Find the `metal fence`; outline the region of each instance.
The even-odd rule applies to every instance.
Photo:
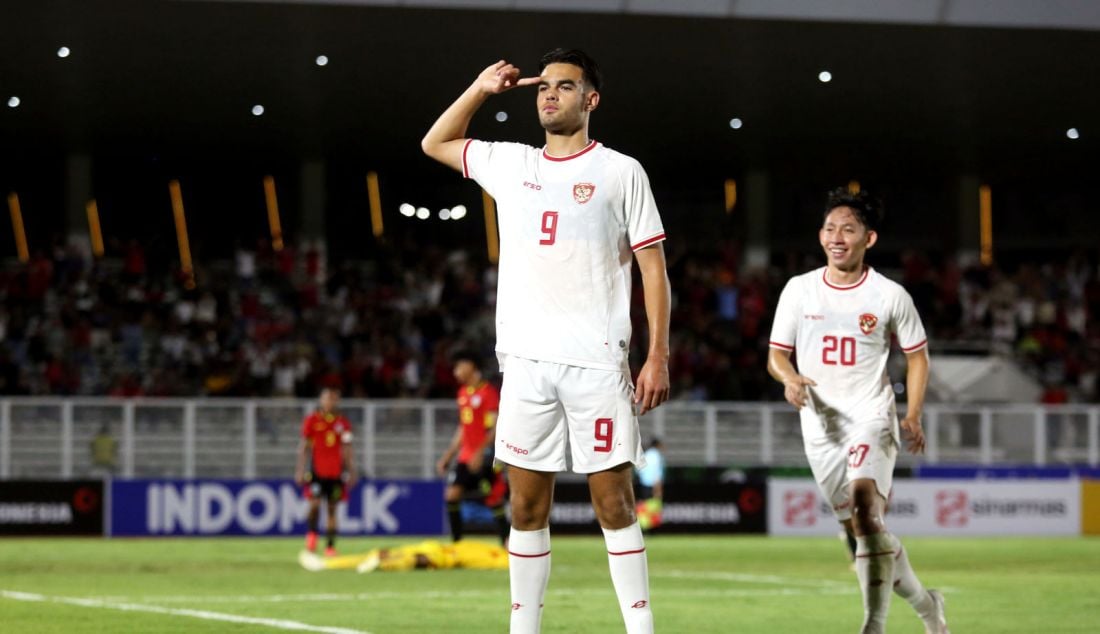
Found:
[[[0,400],[0,479],[33,478],[71,478],[110,474],[119,477],[171,477],[278,478],[292,476],[302,417],[315,407],[314,401],[262,399],[207,399],[13,398]],[[924,415],[928,452],[920,457],[902,454],[900,465],[948,463],[1053,465],[1060,464],[1100,465],[1100,405],[1062,406],[997,406],[928,404]],[[641,418],[644,436],[661,436],[669,465],[805,466],[797,413],[785,403],[671,402]],[[355,426],[357,455],[361,471],[373,477],[434,477],[434,463],[452,438],[458,416],[452,400],[344,400],[342,410]],[[117,448],[115,464],[95,464],[92,447],[96,438]]]

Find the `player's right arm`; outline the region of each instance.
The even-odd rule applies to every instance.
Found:
[[[784,385],[784,394],[786,401],[799,410],[806,405],[807,395],[806,387],[817,385],[814,381],[801,375],[795,368],[790,359],[791,353],[794,349],[798,334],[798,317],[801,313],[799,294],[798,278],[792,278],[783,289],[777,305],[769,341],[769,350],[767,368],[770,375],[777,381]]]
[[[442,477],[446,475],[449,464],[460,448],[462,433],[462,423],[460,422],[457,427],[451,443],[437,463],[436,468],[438,475]]]
[[[441,163],[461,172],[463,168],[462,155],[466,141],[465,134],[473,116],[482,104],[490,95],[503,93],[516,87],[539,84],[540,77],[521,78],[519,69],[503,60],[501,60],[483,70],[475,80],[436,121],[421,141],[421,147],[425,154]]]
[[[806,405],[806,387],[817,385],[814,381],[799,374],[790,360],[791,351],[773,347],[769,349],[768,362],[768,372],[776,380],[784,385],[784,395],[786,400],[798,410]]]
[[[295,481],[298,486],[304,485],[305,481],[305,469],[307,461],[309,448],[309,440],[305,438],[301,438],[298,447],[295,471]]]

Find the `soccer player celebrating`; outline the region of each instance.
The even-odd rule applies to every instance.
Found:
[[[628,633],[652,632],[647,563],[643,537],[634,513],[631,464],[644,465],[637,417],[668,399],[669,314],[670,294],[662,242],[666,236],[644,171],[637,161],[588,138],[589,118],[600,102],[601,75],[595,62],[582,51],[556,49],[541,58],[539,76],[521,78],[518,68],[502,60],[486,68],[433,125],[422,141],[424,153],[479,183],[498,202],[501,243],[496,321],[498,357],[504,376],[495,444],[497,459],[508,464],[512,526],[509,539],[513,633],[538,632],[550,565],[549,519],[555,475],[566,468],[566,435],[574,472],[587,474],[594,509],[605,536],[612,579]],[[540,149],[517,143],[491,143],[466,138],[467,126],[486,98],[522,86],[537,86],[536,105],[546,144]],[[636,258],[641,272],[649,330],[649,351],[634,388],[629,373],[631,266]]]
[[[352,446],[352,430],[350,422],[337,410],[340,394],[339,389],[325,388],[320,393],[318,410],[308,415],[303,421],[294,480],[303,487],[309,502],[308,529],[306,540],[306,549],[311,552],[316,550],[320,504],[323,498],[326,502],[327,519],[326,523],[327,541],[325,556],[335,556],[335,537],[337,530],[337,507],[355,485],[357,477]],[[306,470],[307,459],[311,469]]]
[[[496,389],[484,379],[480,367],[480,361],[473,353],[461,352],[454,356],[453,372],[460,385],[457,395],[459,422],[452,442],[437,463],[437,471],[441,476],[446,475],[451,461],[457,453],[458,459],[449,477],[445,497],[453,541],[459,542],[463,535],[461,505],[464,495],[471,494],[481,499],[492,512],[503,544],[506,540],[509,528],[504,508],[504,499],[506,488],[501,470],[493,464],[493,443],[500,396]]]
[[[838,518],[857,538],[856,568],[864,603],[863,634],[884,633],[892,589],[913,606],[930,634],[947,633],[942,595],[934,590],[925,590],[913,572],[902,544],[884,526],[883,509],[889,494],[902,430],[912,453],[922,453],[925,443],[921,419],[929,368],[925,331],[909,294],[899,285],[864,265],[865,252],[875,244],[882,213],[880,204],[864,192],[852,194],[840,188],[829,195],[819,239],[828,265],[789,280],[780,297],[770,338],[768,370],[784,386],[785,398],[800,412],[804,445],[814,477]],[[907,358],[908,411],[899,428],[892,386],[885,369],[893,335]],[[797,370],[789,357],[796,352]]]

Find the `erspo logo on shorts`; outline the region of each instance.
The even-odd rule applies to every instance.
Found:
[[[507,449],[518,455],[529,455],[529,450],[513,445],[510,443],[505,443]]]

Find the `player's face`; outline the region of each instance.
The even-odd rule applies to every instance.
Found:
[[[874,244],[877,238],[876,233],[867,229],[850,207],[842,206],[834,209],[826,216],[824,224],[819,233],[820,241],[825,253],[829,266],[841,271],[853,271],[862,267],[866,250]]]
[[[454,365],[453,372],[455,379],[462,385],[468,385],[473,381],[477,370],[473,363],[468,360],[460,360]]]
[[[537,106],[541,125],[549,132],[556,134],[571,134],[583,128],[587,120],[588,113],[595,109],[599,100],[599,94],[585,85],[581,68],[572,64],[552,63],[544,68],[538,88]]]
[[[339,396],[337,392],[333,390],[324,390],[320,396],[320,405],[323,411],[327,412],[331,412],[335,410],[339,401]]]

